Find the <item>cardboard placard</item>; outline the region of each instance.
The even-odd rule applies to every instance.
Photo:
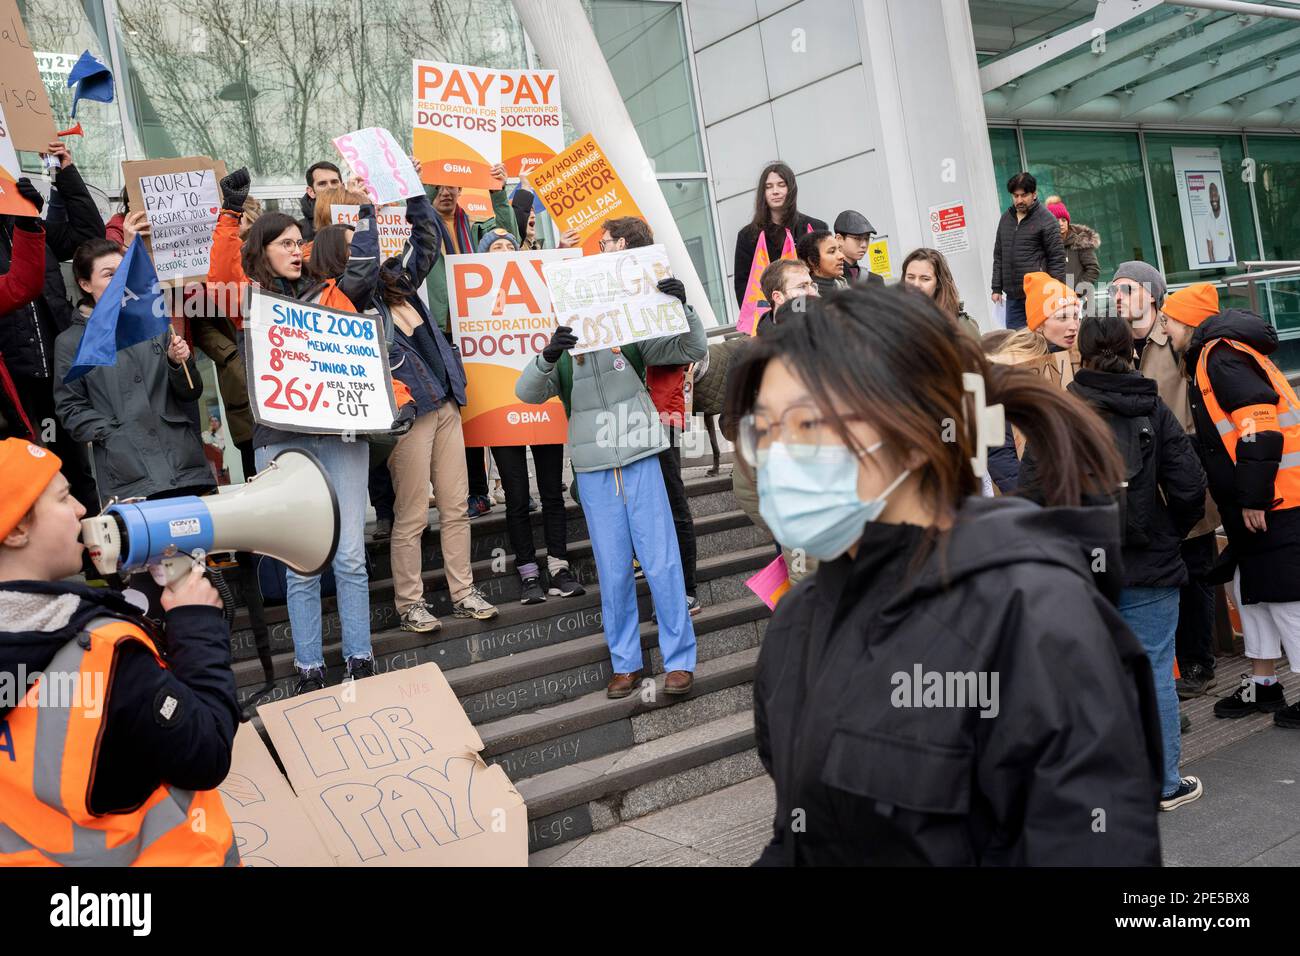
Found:
[[[258,867],[293,866],[334,866],[335,862],[253,725],[243,722],[236,733],[229,774],[218,788],[233,825],[235,840],[243,865]]]
[[[147,244],[161,283],[165,285],[207,279],[212,236],[222,202],[219,181],[226,176],[225,162],[203,156],[192,156],[173,159],[122,162],[122,171],[131,211],[145,210],[152,230]]]
[[[389,131],[379,127],[371,127],[336,137],[333,142],[356,176],[362,180],[373,203],[380,205],[398,202],[424,193],[423,187],[411,161]]]
[[[488,767],[479,755],[483,744],[438,666],[428,663],[260,706],[259,713],[295,791],[339,865],[396,866],[523,866],[527,864],[527,819],[525,803],[499,766]]]
[[[539,406],[520,403],[514,391],[521,370],[547,345],[556,323],[552,303],[543,274],[544,264],[580,258],[580,249],[559,249],[445,257],[451,329],[466,369],[468,402],[462,413],[465,444],[471,447],[549,444],[567,441],[567,420],[558,397]]]
[[[557,324],[571,327],[580,340],[571,353],[579,354],[686,332],[690,327],[681,301],[656,290],[657,281],[673,276],[665,249],[661,244],[600,255],[550,262],[542,267],[555,310]]]
[[[35,54],[15,0],[0,0],[0,102],[5,110],[15,149],[42,152],[57,138],[57,132],[46,88],[40,74]]]
[[[501,127],[503,163],[509,176],[522,176],[552,158],[564,148],[564,132],[557,70],[501,70],[500,123]]]
[[[501,161],[500,105],[501,83],[498,70],[415,59],[412,64],[413,100],[413,152],[422,165],[421,176],[425,184],[499,188],[504,184],[490,176],[489,169]]]
[[[17,191],[17,179],[23,175],[10,133],[5,113],[0,109],[0,214],[28,217],[39,217],[39,212],[34,205]]]
[[[598,254],[602,222],[610,218],[643,217],[625,184],[602,151],[592,135],[588,134],[535,170],[527,177],[532,189],[545,206],[561,233],[571,230],[578,230],[583,251],[589,255]]]
[[[389,431],[396,416],[385,336],[378,316],[341,311],[253,289],[244,322],[250,404],[257,423],[298,432],[331,434]]]

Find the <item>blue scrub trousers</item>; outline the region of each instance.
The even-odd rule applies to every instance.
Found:
[[[648,582],[658,617],[659,644],[667,670],[695,671],[696,640],[686,601],[686,593],[677,536],[658,457],[653,454],[625,467],[577,474],[578,489],[592,543],[601,592],[603,626],[615,673],[634,673],[643,669],[633,561],[634,550]]]

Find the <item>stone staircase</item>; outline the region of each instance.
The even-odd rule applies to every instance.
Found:
[[[435,524],[423,539],[426,598],[444,626],[432,635],[400,631],[393,603],[387,541],[370,541],[372,642],[379,673],[432,661],[440,666],[485,743],[484,760],[502,765],[528,803],[530,851],[544,849],[762,773],[754,748],[751,682],[769,612],[743,582],[775,557],[773,542],[736,507],[727,466],[720,477],[703,477],[703,467],[687,468],[687,487],[698,538],[697,595],[704,609],[694,618],[699,660],[692,694],[684,700],[663,695],[663,671],[647,584],[638,580],[642,643],[655,684],[624,700],[608,700],[603,691],[612,671],[601,625],[600,593],[584,517],[578,504],[567,502],[570,568],[587,589],[586,595],[529,606],[519,605],[520,582],[509,553],[503,506],[471,523],[474,580],[502,613],[489,622],[453,618]],[[232,635],[240,704],[286,697],[296,681],[286,608],[267,608],[276,681],[268,693],[245,610],[237,612]],[[323,601],[322,626],[330,683],[341,680],[343,668],[334,598]],[[543,542],[540,510],[533,514],[535,541]]]

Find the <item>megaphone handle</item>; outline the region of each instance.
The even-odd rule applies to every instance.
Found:
[[[202,551],[196,551],[194,555],[186,554],[180,554],[162,559],[158,564],[162,569],[165,580],[164,586],[168,586],[179,581],[189,574],[196,564],[202,564],[205,556]]]

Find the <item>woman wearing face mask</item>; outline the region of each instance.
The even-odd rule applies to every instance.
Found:
[[[978,341],[981,335],[979,324],[965,311],[950,269],[942,253],[934,249],[918,248],[909,254],[903,262],[903,284],[920,292],[932,299],[944,313],[950,316],[964,332]]]
[[[813,231],[801,236],[796,243],[796,255],[808,267],[813,283],[817,286],[819,296],[825,297],[835,291],[848,288],[849,283],[843,274],[844,257],[835,234],[827,231]]]
[[[792,254],[797,239],[811,231],[826,231],[828,227],[825,221],[802,214],[798,208],[798,187],[793,170],[786,163],[774,162],[764,168],[759,177],[754,200],[754,212],[751,222],[741,229],[736,239],[734,279],[737,303],[743,304],[749,287],[760,242],[764,244],[767,264],[783,258],[788,247]]]
[[[849,290],[755,342],[736,371],[727,401],[741,417],[739,448],[747,467],[757,467],[760,508],[778,540],[823,561],[817,573],[783,598],[766,632],[754,685],[758,754],[777,785],[774,836],[760,863],[793,865],[1157,865],[1160,743],[1148,658],[1090,574],[1096,547],[1117,556],[1119,544],[1094,509],[1078,507],[1085,492],[1117,488],[1121,474],[1111,435],[1099,418],[1061,390],[1023,373],[986,363],[975,342],[951,334],[951,324],[930,302],[905,291]],[[979,447],[1001,442],[1001,423],[977,401],[982,391],[1042,448],[1049,508],[1019,500],[975,498],[980,483],[972,464]],[[1105,808],[1105,830],[1096,828],[1097,808]]]

